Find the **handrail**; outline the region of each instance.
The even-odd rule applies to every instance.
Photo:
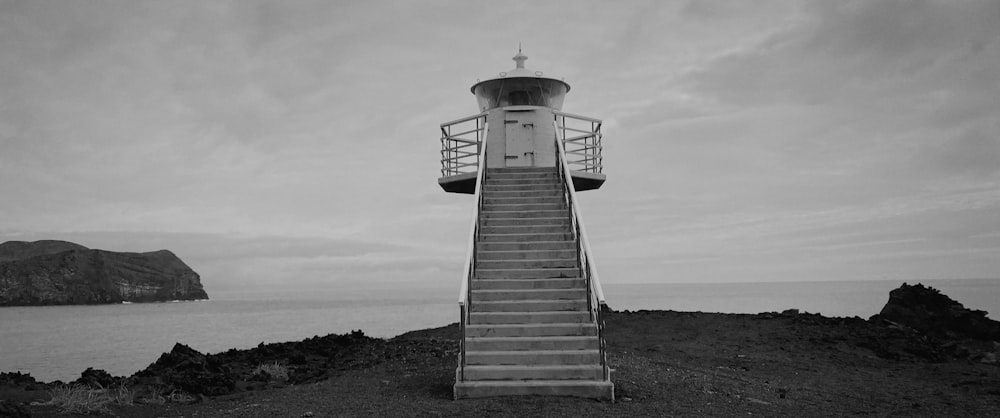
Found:
[[[483,180],[485,176],[485,162],[486,142],[482,142],[481,157],[479,162],[474,197],[476,204],[473,206],[469,241],[467,247],[465,267],[463,273],[459,298],[459,304],[465,304],[467,297],[467,288],[469,284],[466,279],[472,274],[474,265],[473,261],[478,229],[478,221],[482,197],[482,190]]]
[[[564,186],[564,197],[566,201],[570,217],[571,227],[576,236],[577,246],[577,258],[581,274],[587,283],[588,309],[597,326],[599,345],[599,352],[604,380],[610,381],[610,370],[607,360],[606,342],[604,336],[604,320],[602,312],[607,306],[604,294],[596,268],[596,264],[593,258],[588,235],[583,220],[582,214],[577,202],[576,190],[572,178],[572,173],[569,167],[563,142],[556,138],[558,172]],[[558,122],[554,122],[555,123],[558,129]]]
[[[573,166],[573,171],[579,171],[597,174],[602,174],[603,166],[602,150],[603,152],[601,127],[604,123],[598,119],[553,110],[557,140],[562,143],[564,153],[583,156],[583,159],[566,161]],[[577,126],[569,126],[574,122]],[[570,150],[565,148],[573,146]]]
[[[480,113],[440,124],[441,136],[441,177],[447,177],[473,173],[466,168],[479,165],[480,152],[468,152],[467,148],[477,146],[485,141],[486,113]]]
[[[441,126],[443,128],[449,125],[453,125],[473,120],[474,119],[484,117],[486,113],[477,114],[465,117],[448,122],[442,123]]]
[[[468,304],[470,298],[471,284],[475,273],[477,246],[479,231],[479,216],[484,200],[483,188],[486,175],[486,155],[487,141],[481,141],[477,167],[476,185],[474,195],[475,204],[473,206],[469,240],[466,253],[466,259],[462,274],[458,303],[460,310],[460,317],[459,326],[460,330],[459,377],[460,381],[464,381],[464,367],[466,363],[466,349],[465,345],[466,333],[466,328],[471,310]],[[486,132],[487,126],[484,120],[482,131]]]
[[[563,173],[559,173],[566,178],[571,202],[572,204],[570,209],[574,212],[574,220],[578,225],[580,232],[580,240],[584,251],[587,255],[591,254],[589,239],[583,222],[580,208],[576,204],[576,192],[572,182],[572,174],[568,167],[565,149],[560,141],[556,141],[559,152],[559,160],[563,169]],[[590,265],[592,278],[597,294],[598,302],[602,305],[607,305],[596,269],[593,268],[594,261],[588,260]]]
[[[585,121],[598,123],[602,123],[602,120],[585,116],[554,110],[554,113],[559,116],[564,116],[576,119],[584,120]]]

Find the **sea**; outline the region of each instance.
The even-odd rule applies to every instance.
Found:
[[[399,287],[216,291],[210,293],[211,300],[203,301],[83,306],[0,307],[0,371],[29,373],[39,381],[73,381],[88,367],[105,370],[114,375],[127,376],[148,366],[179,342],[206,354],[236,348],[249,348],[265,343],[302,340],[313,336],[362,330],[368,336],[388,338],[413,330],[443,326],[458,321],[457,285],[455,289]],[[900,281],[833,281],[821,282],[621,284],[605,284],[604,289],[607,302],[615,310],[662,310],[740,313],[778,312],[791,309],[834,317],[868,317],[879,312],[888,299],[889,291],[900,286]],[[987,311],[991,319],[1000,319],[1000,279],[922,280],[969,308]]]

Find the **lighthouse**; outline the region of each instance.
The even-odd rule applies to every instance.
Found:
[[[444,191],[474,195],[470,230],[458,297],[460,338],[454,395],[456,399],[497,396],[554,395],[614,400],[614,387],[607,361],[602,312],[607,307],[576,192],[601,188],[606,179],[603,172],[601,120],[563,112],[563,102],[571,86],[564,81],[524,67],[528,57],[520,51],[513,57],[516,67],[472,85],[479,113],[441,124],[441,176],[437,181]]]
[[[487,166],[491,168],[538,167],[555,167],[557,155],[553,139],[558,138],[567,149],[568,159],[577,191],[593,190],[602,186],[606,178],[603,174],[601,120],[562,112],[565,97],[571,86],[563,80],[549,77],[544,72],[525,69],[527,57],[520,51],[513,57],[516,67],[491,78],[476,82],[471,88],[477,103],[479,114],[441,124],[442,153],[440,185],[446,192],[473,193],[477,159],[483,140],[488,144]]]

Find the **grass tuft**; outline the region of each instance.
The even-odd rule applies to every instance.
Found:
[[[110,413],[108,405],[133,405],[134,393],[124,385],[106,389],[102,387],[94,388],[83,385],[61,385],[49,391],[51,399],[41,404],[55,406],[59,411],[67,413],[80,414]]]
[[[276,362],[272,363],[265,363],[258,366],[251,372],[251,375],[266,375],[271,380],[284,381],[288,381],[288,368]]]

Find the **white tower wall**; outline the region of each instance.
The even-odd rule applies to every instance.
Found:
[[[515,167],[552,167],[556,166],[554,115],[550,108],[535,106],[511,106],[489,110],[486,118],[490,127],[487,135],[487,166],[492,168]]]

